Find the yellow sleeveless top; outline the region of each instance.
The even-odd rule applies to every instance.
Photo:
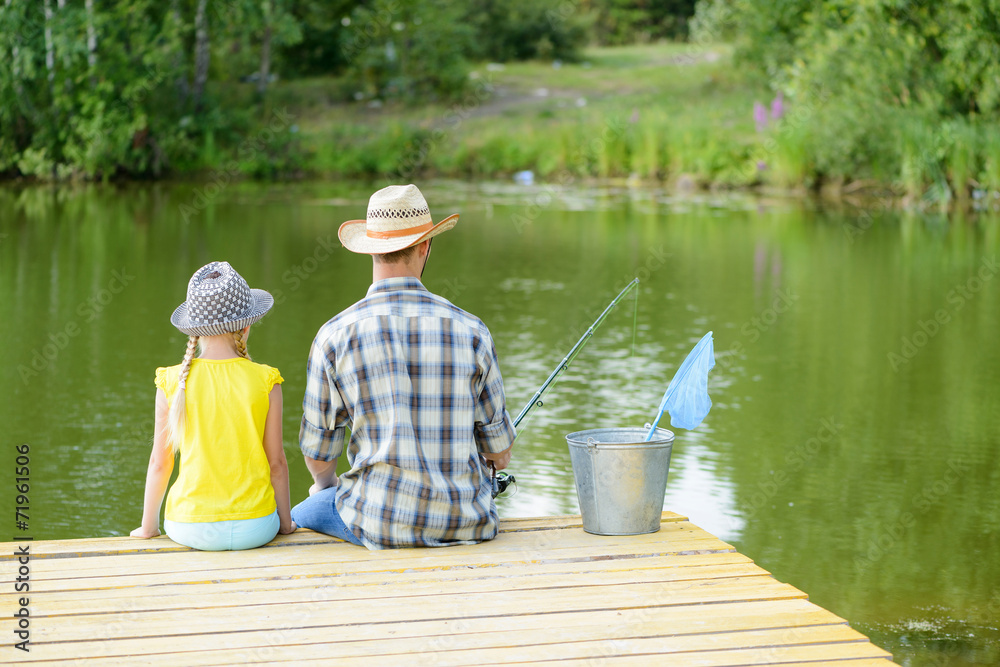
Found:
[[[274,513],[276,505],[270,479],[270,467],[262,444],[270,392],[275,384],[284,382],[277,369],[242,358],[211,360],[194,358],[186,383],[186,425],[183,441],[180,447],[180,469],[177,479],[168,492],[165,517],[171,521],[196,523],[258,518]],[[180,365],[156,369],[155,385],[162,389],[171,405],[177,392]]]

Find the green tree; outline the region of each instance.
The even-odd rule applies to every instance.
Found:
[[[473,30],[463,19],[466,13],[462,0],[375,0],[369,5],[356,7],[350,16],[351,37],[344,43],[343,53],[348,65],[348,71],[363,95],[376,97],[425,98],[446,98],[456,96],[464,90],[468,81],[467,54],[472,50]]]
[[[593,16],[588,12],[581,12],[577,4],[561,0],[471,0],[467,5],[466,22],[475,27],[476,34],[472,55],[481,60],[500,61],[534,59],[558,59],[572,61],[579,59],[580,50],[589,40]]]
[[[591,0],[587,3],[596,18],[594,28],[597,41],[602,44],[615,45],[654,41],[662,39],[682,39],[687,36],[688,22],[695,14],[696,0]]]

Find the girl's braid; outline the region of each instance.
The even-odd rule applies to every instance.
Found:
[[[237,352],[240,356],[248,360],[252,360],[248,352],[246,340],[240,330],[232,333],[233,335]]]
[[[193,359],[197,350],[198,336],[190,336],[179,373],[178,388],[169,412],[167,427],[168,441],[172,442],[173,450],[178,451],[185,432],[186,422],[186,384]]]
[[[180,390],[186,390],[186,382],[195,353],[197,348],[198,336],[189,336],[189,338],[179,374],[179,386]]]

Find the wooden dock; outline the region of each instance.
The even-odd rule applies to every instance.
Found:
[[[807,594],[775,579],[729,545],[673,513],[665,512],[660,532],[642,536],[604,537],[584,533],[578,516],[502,520],[502,534],[484,545],[371,552],[307,530],[279,538],[264,548],[241,552],[197,552],[177,545],[164,537],[146,541],[126,537],[30,543],[30,654],[15,649],[11,614],[23,593],[12,592],[18,564],[12,559],[13,543],[4,549],[0,662],[114,665],[228,665],[252,663],[293,664],[305,659],[339,665],[504,665],[532,663],[705,666],[779,664],[849,667],[890,667],[892,657],[835,615],[807,601]]]

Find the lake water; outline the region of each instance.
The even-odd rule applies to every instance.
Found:
[[[497,505],[505,517],[572,513],[578,510],[565,433],[586,428],[641,425],[651,419],[667,383],[685,354],[706,331],[714,330],[717,364],[710,377],[713,412],[696,431],[677,431],[665,506],[730,542],[780,579],[808,591],[811,600],[848,619],[905,665],[980,665],[1000,663],[1000,327],[998,266],[1000,228],[997,219],[885,214],[878,203],[827,210],[812,202],[712,196],[678,199],[661,192],[603,188],[567,190],[494,184],[433,183],[423,187],[436,219],[461,212],[459,226],[437,240],[425,276],[426,286],[481,317],[495,334],[511,412],[516,413],[615,294],[635,275],[642,284],[613,314],[522,427],[511,469],[518,478],[517,492]],[[255,286],[271,290],[279,304],[252,332],[249,348],[256,359],[281,369],[285,378],[284,437],[291,465],[293,502],[304,497],[311,480],[296,450],[305,361],[311,338],[323,322],[364,295],[371,278],[370,260],[339,248],[335,232],[342,221],[363,216],[371,186],[239,184],[217,192],[190,185],[0,189],[0,379],[6,389],[0,412],[7,463],[0,467],[3,508],[13,508],[14,444],[31,445],[31,533],[35,539],[122,535],[138,525],[152,423],[155,367],[180,362],[186,339],[167,323],[194,269],[214,259],[227,259]]]

